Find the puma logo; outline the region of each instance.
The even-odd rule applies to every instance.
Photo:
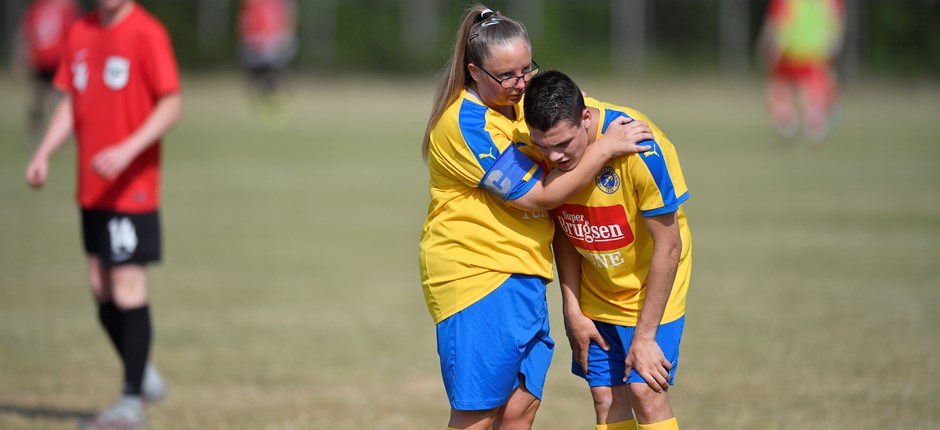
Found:
[[[645,152],[643,152],[644,157],[648,157],[653,155],[660,156],[660,155],[657,151],[657,147],[654,143],[649,150]]]
[[[496,159],[495,155],[493,153],[493,148],[491,147],[490,146],[489,153],[482,153],[478,154],[478,158],[481,159],[489,157],[490,158]]]

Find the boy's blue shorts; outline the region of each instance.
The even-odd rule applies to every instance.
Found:
[[[576,357],[572,357],[572,373],[585,379],[591,387],[624,385],[625,383],[647,383],[635,370],[632,369],[627,382],[623,381],[625,370],[625,357],[634,335],[635,327],[617,325],[594,321],[595,326],[610,346],[610,351],[604,351],[595,341],[590,343],[588,355],[588,374],[584,374],[581,367],[577,362]],[[679,349],[685,320],[684,316],[672,322],[660,325],[657,333],[656,340],[662,350],[664,356],[672,365],[669,375],[668,384],[673,385],[678,365]]]
[[[436,326],[438,350],[445,388],[452,408],[458,410],[482,410],[496,408],[507,402],[512,392],[521,382],[520,375],[525,376],[525,389],[541,400],[546,375],[552,358],[554,343],[549,334],[549,321],[546,297],[546,280],[538,276],[513,275],[495,290],[475,303],[441,322]]]

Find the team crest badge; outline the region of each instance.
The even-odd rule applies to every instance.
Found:
[[[125,87],[129,79],[130,70],[130,63],[128,59],[120,56],[111,56],[107,58],[104,70],[104,83],[113,90],[119,90]]]
[[[615,169],[609,166],[604,166],[595,177],[595,181],[597,188],[607,194],[612,194],[619,190],[621,184],[621,180]]]

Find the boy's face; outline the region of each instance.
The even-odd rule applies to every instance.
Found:
[[[544,131],[530,128],[530,134],[534,144],[549,161],[557,168],[563,171],[570,171],[578,165],[588,145],[591,141],[589,133],[589,114],[586,108],[581,120],[574,124],[568,121],[561,122],[552,128]]]

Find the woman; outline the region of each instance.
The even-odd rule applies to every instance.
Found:
[[[540,400],[554,344],[549,334],[545,286],[553,277],[551,247],[553,223],[546,213],[589,183],[604,163],[611,158],[647,149],[635,144],[653,137],[649,127],[640,122],[617,121],[572,171],[549,171],[529,138],[520,103],[528,80],[539,70],[532,58],[529,39],[523,25],[477,4],[465,14],[426,129],[422,153],[429,163],[431,201],[420,244],[420,264],[425,298],[436,327],[442,376],[451,406],[449,428],[486,429],[497,425],[503,428],[531,428]]]

